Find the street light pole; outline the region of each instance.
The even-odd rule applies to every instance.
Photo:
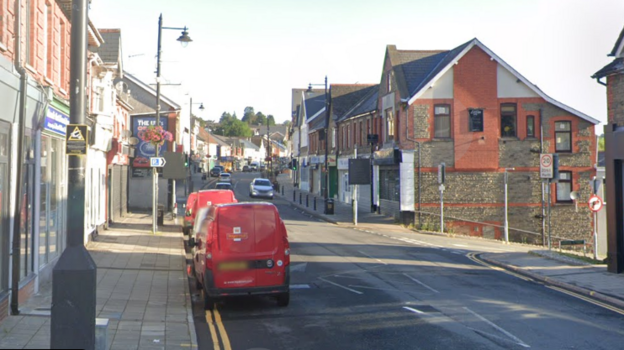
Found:
[[[176,40],[181,42],[183,46],[185,46],[192,41],[188,35],[187,28],[163,27],[162,24],[162,13],[159,17],[158,28],[157,59],[156,78],[156,110],[155,108],[156,115],[156,127],[161,126],[160,122],[161,96],[160,89],[161,91],[161,52],[162,30],[167,29],[182,30],[182,35]],[[153,167],[153,201],[152,205],[153,225],[153,233],[156,234],[158,229],[157,222],[158,189],[158,175],[157,168]],[[160,146],[155,145],[155,157],[159,157],[159,150]]]
[[[325,203],[325,210],[327,215],[327,204],[329,197],[329,171],[328,166],[329,134],[330,111],[329,110],[328,85],[327,75],[325,78],[324,86],[325,90],[325,114],[326,118],[325,133],[325,172],[326,170],[325,179],[325,191],[324,195]]]
[[[504,207],[505,205],[504,212],[504,233],[505,243],[509,243],[509,235],[508,212],[508,171],[512,171],[516,169],[514,168],[505,168],[504,171]]]

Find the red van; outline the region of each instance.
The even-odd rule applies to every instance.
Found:
[[[217,298],[228,296],[260,294],[267,294],[275,296],[280,307],[289,305],[290,261],[290,249],[285,226],[275,206],[271,203],[247,202],[234,204],[223,204],[210,207],[202,223],[198,223],[198,228],[195,238],[188,243],[193,247],[193,268],[198,288],[202,287],[206,309],[212,309]]]
[[[196,215],[199,209],[206,206],[227,203],[236,203],[237,201],[233,191],[229,190],[203,190],[189,194],[187,201],[183,230],[184,235],[188,235],[193,228]]]

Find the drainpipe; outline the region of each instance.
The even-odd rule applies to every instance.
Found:
[[[541,204],[541,211],[542,233],[542,241],[544,247],[546,244],[546,238],[545,236],[546,226],[545,197],[545,188],[546,184],[542,180],[541,193],[542,197]],[[543,145],[543,125],[542,110],[540,107],[539,111],[540,143],[540,153],[544,152]],[[550,195],[550,188],[547,194]]]
[[[23,65],[21,47],[22,34],[21,25],[21,1],[15,1],[15,35],[14,64],[17,71],[20,76],[20,90],[18,123],[17,148],[16,200],[13,218],[14,222],[12,249],[12,272],[11,297],[10,306],[12,315],[19,315],[19,301],[18,296],[19,292],[20,270],[20,252],[21,210],[23,203],[23,165],[24,161],[23,146],[25,127],[26,114],[27,86],[28,75]],[[29,53],[29,41],[26,37],[25,49],[27,58]],[[27,17],[25,25],[29,26],[29,16],[25,16]],[[28,8],[28,1],[26,1],[26,8]],[[36,252],[33,248],[32,253]]]

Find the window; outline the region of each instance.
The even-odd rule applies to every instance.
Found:
[[[35,51],[35,45],[36,33],[34,30],[37,26],[33,24],[37,23],[36,18],[36,4],[30,4],[30,8],[28,12],[29,20],[30,21],[26,23],[31,23],[31,25],[26,26],[26,37],[27,43],[26,47],[27,55],[26,53],[27,64],[33,66]]]
[[[51,10],[51,5],[46,2],[43,8],[43,20],[42,29],[45,35],[45,39],[43,45],[43,51],[42,55],[46,60],[43,66],[42,70],[44,76],[49,78],[52,77],[53,53],[52,46],[53,48],[53,18]]]
[[[67,64],[66,49],[67,45],[66,36],[66,29],[65,24],[62,20],[59,25],[59,33],[60,37],[59,44],[59,55],[58,59],[59,63],[59,74],[60,78],[59,87],[66,89],[68,88],[67,84],[69,80],[67,73]]]
[[[400,185],[399,170],[381,170],[381,168],[379,172],[380,178],[380,199],[399,202],[400,198]]]
[[[469,109],[469,131],[472,132],[482,132],[484,131],[483,124],[483,109]]]
[[[527,137],[535,137],[535,118],[533,115],[529,115],[528,117],[527,115],[527,127],[526,131]]]
[[[363,141],[365,138],[365,136],[363,128],[363,123],[361,120],[359,123],[359,143],[357,144],[362,145],[363,145]]]
[[[555,152],[572,152],[571,131],[571,121],[562,121],[560,122],[555,122]]]
[[[450,105],[434,105],[434,138],[450,138]]]
[[[516,104],[501,104],[501,137],[517,137],[516,130]]]
[[[394,119],[393,112],[391,108],[390,108],[385,111],[386,121],[386,131],[387,141],[392,141],[394,138]]]
[[[572,173],[568,171],[561,171],[559,174],[559,181],[556,186],[556,194],[557,202],[572,202],[572,199],[570,198],[570,194],[572,191]]]
[[[392,73],[390,70],[387,74],[387,91],[389,94],[392,90]]]

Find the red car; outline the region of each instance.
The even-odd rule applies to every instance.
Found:
[[[187,199],[187,201],[183,226],[183,233],[187,236],[194,225],[195,218],[199,209],[207,206],[225,203],[236,203],[237,201],[233,191],[229,190],[203,190],[191,193]]]
[[[280,307],[289,305],[290,261],[290,249],[286,229],[276,207],[269,203],[247,202],[242,203],[211,206],[198,228],[195,238],[188,241],[193,250],[193,269],[198,287],[203,290],[205,309],[212,309],[216,300],[221,297],[241,295],[264,294],[275,296]]]

